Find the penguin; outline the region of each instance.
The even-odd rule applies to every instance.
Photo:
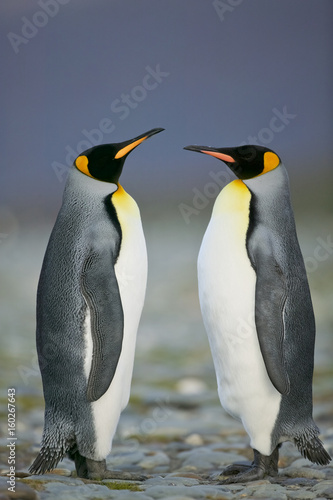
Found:
[[[233,464],[221,472],[223,484],[255,480],[278,473],[279,448],[284,441],[293,441],[304,457],[317,464],[327,465],[331,458],[318,438],[319,430],[312,418],[312,382],[314,358],[315,322],[309,287],[304,263],[297,237],[286,168],[275,152],[262,146],[250,145],[231,148],[216,148],[194,145],[185,149],[210,155],[224,162],[238,178],[223,187],[215,202],[211,218],[203,238],[198,257],[198,281],[200,306],[212,353],[220,401],[227,413],[241,421],[249,437],[255,455],[251,465]]]
[[[106,457],[110,451],[119,418],[129,399],[137,331],[145,296],[147,273],[147,257],[145,240],[138,205],[119,183],[125,159],[131,151],[148,138],[165,129],[155,128],[131,140],[119,143],[98,145],[83,152],[77,157],[69,171],[61,208],[52,231],[43,262],[37,292],[37,324],[36,333],[38,357],[42,378],[45,403],[45,417],[41,450],[29,470],[34,474],[42,474],[53,469],[66,454],[74,461],[78,477],[96,479],[122,476],[106,469]]]

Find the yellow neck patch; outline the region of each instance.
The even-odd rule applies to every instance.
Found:
[[[213,211],[213,216],[218,215],[222,213],[232,213],[248,211],[251,198],[251,194],[249,190],[242,180],[238,179],[230,183],[222,190],[215,203]]]
[[[75,164],[78,169],[83,173],[93,178],[94,178],[90,173],[88,169],[88,160],[87,156],[83,155],[81,155],[75,160]]]
[[[137,204],[133,198],[126,192],[119,183],[117,190],[113,193],[112,197],[112,201],[117,213],[119,219],[121,219],[123,215],[140,217],[140,213]]]

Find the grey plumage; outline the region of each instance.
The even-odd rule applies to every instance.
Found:
[[[331,459],[316,437],[320,432],[312,418],[312,383],[315,335],[315,320],[305,267],[298,240],[290,198],[288,175],[282,163],[278,168],[259,178],[244,181],[251,191],[250,222],[247,237],[247,246],[248,254],[257,277],[256,288],[256,325],[260,346],[268,373],[273,384],[282,395],[280,410],[272,435],[272,448],[276,447],[282,435],[293,439],[303,455],[316,463],[326,463]]]
[[[87,386],[84,371],[84,340],[82,333],[87,307],[82,289],[89,278],[89,269],[96,264],[101,271],[101,279],[106,278],[100,291],[94,287],[95,293],[112,293],[112,286],[117,290],[117,285],[113,278],[113,265],[117,258],[120,242],[119,230],[108,218],[105,200],[116,188],[114,184],[97,181],[83,175],[73,166],[70,171],[63,198],[63,203],[50,237],[41,272],[37,295],[37,348],[43,383],[46,412],[42,445],[40,455],[29,470],[33,473],[42,473],[53,468],[78,439],[80,443],[80,450],[85,456],[93,457],[95,438],[91,410],[89,402],[96,399],[109,385],[115,370],[121,347],[121,333],[118,333],[117,340],[112,337],[105,362],[111,369],[101,385],[95,385],[96,376],[93,369],[89,379],[87,399]],[[110,321],[110,314],[117,318],[121,332],[121,305],[113,300],[114,307],[109,311],[105,311],[105,321]],[[94,297],[87,295],[87,302],[93,303]],[[91,189],[91,183],[95,183],[93,195]],[[83,436],[81,428],[86,430]],[[117,299],[116,292],[113,299]],[[107,366],[102,364],[103,370]]]

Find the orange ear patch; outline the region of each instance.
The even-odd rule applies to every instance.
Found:
[[[261,175],[270,171],[274,169],[280,164],[280,160],[278,156],[275,153],[271,152],[267,152],[265,153],[264,154],[264,168],[261,174],[259,175]]]
[[[81,155],[75,160],[75,164],[78,169],[83,173],[91,177],[92,177],[88,169],[88,160],[87,156],[83,155]]]

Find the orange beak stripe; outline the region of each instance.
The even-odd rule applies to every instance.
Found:
[[[235,161],[232,157],[226,154],[221,153],[212,151],[205,150],[201,150],[201,152],[212,156],[217,158],[223,161],[231,163],[234,163]]]
[[[118,159],[123,157],[147,138],[147,136],[144,137],[130,144],[119,150],[117,154],[115,155],[115,159]]]

